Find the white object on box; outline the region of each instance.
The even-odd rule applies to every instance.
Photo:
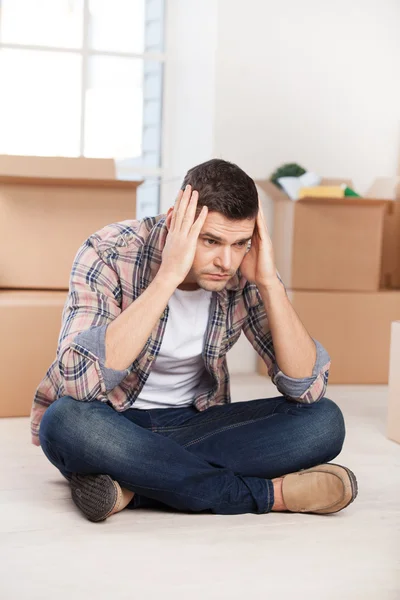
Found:
[[[301,188],[306,187],[311,187],[318,186],[321,182],[322,178],[318,175],[312,172],[307,172],[302,175],[298,177],[282,177],[277,180],[279,184],[288,196],[293,200],[297,200],[299,196],[299,192]]]

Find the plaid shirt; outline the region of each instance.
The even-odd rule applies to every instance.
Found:
[[[32,443],[39,445],[39,426],[44,412],[57,398],[68,395],[79,401],[100,401],[109,403],[117,412],[125,411],[133,406],[145,383],[160,349],[168,317],[168,305],[164,310],[139,355],[127,369],[119,371],[105,368],[105,334],[108,324],[130,305],[147,287],[154,278],[160,266],[167,232],[164,215],[139,220],[128,220],[108,225],[91,235],[80,247],[73,262],[69,285],[69,292],[63,309],[62,322],[55,359],[36,390],[31,413]],[[238,339],[243,330],[250,343],[265,362],[272,381],[286,398],[297,402],[312,403],[322,398],[326,388],[330,363],[329,355],[316,339],[317,357],[312,377],[301,379],[288,378],[278,367],[275,357],[273,343],[260,293],[255,284],[251,284],[242,277],[239,270],[221,292],[213,292],[203,352],[204,365],[210,377],[210,388],[194,397],[194,405],[200,412],[215,404],[229,403],[231,399],[226,354]]]

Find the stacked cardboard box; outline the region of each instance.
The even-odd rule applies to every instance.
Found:
[[[389,394],[388,411],[387,432],[388,438],[399,443],[400,443],[400,371],[399,367],[400,361],[400,321],[392,322],[391,335],[390,357],[389,378]]]
[[[67,295],[67,291],[0,290],[0,320],[1,336],[0,355],[1,373],[0,377],[2,389],[0,401],[0,417],[16,417],[29,415],[35,390],[55,357],[58,338],[60,332],[62,311]]]
[[[92,233],[111,223],[135,218],[136,204],[136,189],[141,182],[116,180],[114,161],[103,159],[0,156],[0,327],[1,333],[0,356],[0,381],[2,392],[0,403],[0,416],[29,416],[35,390],[55,357],[61,325],[62,311],[67,297],[71,267],[78,248]]]
[[[388,382],[390,333],[391,322],[400,318],[400,202],[396,201],[394,193],[379,193],[383,186],[374,185],[367,198],[306,198],[296,201],[291,200],[269,181],[258,181],[259,185],[274,202],[274,218],[273,243],[277,267],[285,283],[294,308],[310,334],[324,345],[330,354],[332,361],[329,383],[354,384],[383,384]],[[266,366],[259,360],[259,373],[266,374]],[[323,180],[323,184],[336,184],[345,180]]]

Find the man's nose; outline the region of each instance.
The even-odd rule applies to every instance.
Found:
[[[231,267],[231,259],[232,261],[231,252],[231,248],[229,247],[222,247],[215,261],[215,263],[217,266],[225,271],[229,271]]]

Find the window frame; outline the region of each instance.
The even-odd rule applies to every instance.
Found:
[[[96,50],[89,48],[89,21],[90,17],[89,6],[89,0],[83,0],[83,36],[81,48],[64,48],[55,46],[22,44],[12,43],[2,43],[0,26],[0,50],[4,49],[48,52],[73,54],[81,56],[82,60],[81,75],[81,95],[80,99],[81,113],[81,117],[79,131],[79,148],[81,157],[85,156],[84,152],[85,142],[85,122],[86,100],[86,92],[88,88],[88,67],[91,56],[105,56],[138,59],[143,60],[143,64],[147,60],[155,61],[161,63],[164,72],[166,52],[157,52],[145,51],[142,53],[134,53],[115,51]],[[158,134],[160,141],[160,152],[159,156],[158,167],[148,167],[143,164],[143,156],[134,158],[134,172],[144,174],[142,175],[161,176],[162,168],[161,158],[163,120],[161,114]],[[162,20],[163,34],[163,38],[165,35],[165,0],[158,0],[162,6],[160,19]],[[145,17],[144,27],[145,29],[145,47],[146,45],[146,27],[156,19]],[[164,77],[163,76],[161,98],[160,98],[162,114],[163,100]],[[142,129],[142,135],[146,127],[145,119],[143,120]],[[154,0],[145,0],[148,7]],[[0,1],[0,25],[1,23],[1,0]],[[130,160],[128,156],[128,165]],[[122,159],[122,163],[126,162]]]

